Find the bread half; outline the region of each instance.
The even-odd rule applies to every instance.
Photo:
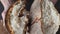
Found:
[[[28,26],[26,26],[28,22],[27,14],[28,16],[26,9],[25,11],[25,6],[24,1],[20,1],[22,0],[18,1],[11,6],[8,11],[6,15],[5,21],[6,27],[10,34],[25,34],[26,32],[26,27]]]

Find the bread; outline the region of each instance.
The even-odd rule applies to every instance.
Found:
[[[31,11],[30,11],[31,14],[30,14],[32,19],[32,23],[34,24],[31,26],[31,34],[56,34],[57,31],[57,32],[60,24],[60,17],[59,17],[59,14],[58,11],[54,8],[53,3],[50,0],[42,0],[41,3],[40,0],[35,0],[35,2],[32,4]],[[39,22],[39,20],[41,21]],[[38,19],[36,20],[36,19]],[[41,24],[39,25],[39,24]],[[40,3],[39,2],[40,2]],[[35,20],[35,21],[34,20]],[[38,21],[37,21],[38,20]],[[33,21],[34,21],[34,22]],[[39,27],[38,27],[39,26]],[[39,29],[40,28],[40,29]],[[40,32],[39,32],[40,31]]]
[[[60,24],[60,17],[59,17],[59,14],[56,9],[54,8],[53,3],[50,0],[42,0],[41,2],[40,0],[34,0],[34,2],[32,3],[32,6],[31,6],[30,12],[27,11],[25,7],[25,3],[24,3],[25,1],[21,1],[22,0],[18,1],[15,4],[14,3],[12,7],[10,7],[10,9],[8,10],[7,14],[6,13],[5,24],[6,24],[6,28],[7,28],[7,30],[9,31],[10,34],[56,34],[57,31],[57,32]],[[29,29],[29,32],[28,32]],[[30,17],[28,18],[28,17]],[[30,20],[30,21],[29,21]],[[30,25],[29,24],[30,24]],[[28,25],[29,25],[29,26]],[[29,27],[30,26],[30,27]]]
[[[60,23],[60,17],[59,17],[59,14],[58,11],[54,8],[53,3],[51,1],[47,0],[43,2],[42,6],[44,5],[44,7],[42,7],[42,14],[43,16],[42,16],[42,22],[43,22],[43,25],[42,25],[43,30],[45,34],[56,34],[56,32],[57,32],[60,24],[59,23]],[[44,5],[45,4],[45,5]]]
[[[8,31],[9,31],[10,34],[25,34],[26,33],[25,30],[26,32],[26,27],[28,26],[26,26],[28,22],[27,14],[28,15],[26,10],[25,9],[24,1],[18,1],[14,4],[12,5],[14,6],[11,6],[6,15],[5,23]]]

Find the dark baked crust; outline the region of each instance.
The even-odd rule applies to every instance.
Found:
[[[12,6],[11,5],[6,14],[5,20],[5,23],[6,27],[10,34],[14,34],[14,32],[11,26],[10,21],[10,15],[13,9],[13,6],[18,4],[19,2],[20,1],[16,1]]]
[[[39,34],[42,32],[42,33],[44,33],[44,34],[52,34],[52,33],[55,34],[57,31],[59,27],[59,22],[60,22],[59,14],[57,12],[54,7],[53,4],[51,3],[51,1],[49,1],[48,0],[46,1],[45,0],[41,3],[41,5],[38,4],[39,0],[35,3],[36,4],[36,6],[34,5],[34,2],[33,5],[32,5],[33,7],[31,8],[31,10],[30,10],[30,16],[32,18],[32,22],[33,23],[31,27],[30,34],[33,34],[34,33],[34,34],[39,32]],[[10,34],[15,34],[15,32],[14,31],[13,28],[12,28],[11,23],[10,23],[11,21],[10,21],[11,19],[10,18],[11,13],[15,5],[19,4],[19,2],[17,2],[10,7],[6,15],[5,24],[6,24],[7,29],[10,32]],[[24,32],[22,30],[23,34],[26,34],[26,29],[25,28],[28,28],[26,27],[26,23],[25,22],[27,22],[28,20],[25,21],[25,19],[24,19],[26,16],[25,14],[23,15],[24,16],[23,19],[20,20],[24,20],[23,22],[25,23],[23,27],[24,29],[23,30],[24,30]],[[25,10],[22,10],[22,11],[20,9],[21,13],[23,13],[24,11],[26,12]],[[37,7],[37,9],[40,9],[38,11],[36,9],[33,8]],[[35,29],[35,26],[38,27],[38,29]],[[21,30],[19,30],[20,28],[18,29],[17,32]],[[34,30],[38,30],[38,32]],[[22,33],[19,33],[19,34],[22,34]],[[39,6],[40,8],[38,8]],[[18,13],[16,13],[17,15]],[[15,21],[17,21],[16,19]],[[13,21],[12,23],[14,23]],[[18,11],[15,11],[18,12]],[[40,31],[41,28],[41,31]],[[38,7],[37,6],[38,5]],[[53,9],[51,10],[51,9]],[[14,14],[14,15],[16,15]],[[20,17],[22,17],[20,16]],[[35,19],[36,18],[36,20]],[[22,22],[20,24],[21,24]],[[36,22],[38,22],[36,23]],[[23,29],[21,28],[21,29]],[[53,28],[51,29],[51,28]],[[37,4],[36,3],[37,3]],[[50,4],[49,3],[50,3]],[[19,5],[20,6],[20,5]],[[18,6],[17,6],[18,7]],[[41,7],[40,6],[41,6]],[[21,7],[22,8],[22,7]],[[16,9],[15,9],[16,10]],[[34,10],[33,9],[34,9]],[[41,10],[41,11],[40,11]],[[22,14],[21,14],[22,15]],[[15,17],[15,16],[14,16]],[[18,18],[17,18],[18,19]],[[56,18],[57,18],[57,19]],[[20,22],[20,21],[19,21]],[[42,25],[41,25],[42,24]],[[33,32],[34,31],[34,32]],[[35,33],[34,32],[35,32]],[[17,34],[17,33],[16,33]]]

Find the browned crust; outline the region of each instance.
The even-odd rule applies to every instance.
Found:
[[[6,27],[10,34],[14,34],[11,27],[10,20],[10,14],[12,11],[13,6],[11,6],[7,12],[5,20],[5,23]]]
[[[12,7],[11,5],[6,14],[5,20],[5,23],[6,27],[10,34],[14,34],[14,32],[11,26],[10,21],[10,15],[13,9],[13,6],[18,4],[19,2],[20,1],[16,1],[13,5],[12,3]]]

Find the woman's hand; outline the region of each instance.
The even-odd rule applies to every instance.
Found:
[[[3,22],[4,20],[5,22],[5,16],[8,9],[11,5],[12,3],[13,5],[13,0],[1,0],[2,3],[4,7],[4,9],[2,13]]]

